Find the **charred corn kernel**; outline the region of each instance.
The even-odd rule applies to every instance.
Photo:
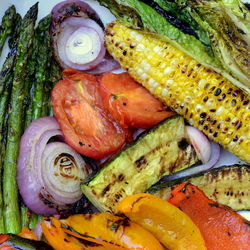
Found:
[[[221,75],[205,67],[178,49],[150,34],[128,28],[119,22],[114,22],[108,26],[105,38],[106,46],[108,50],[120,63],[123,68],[127,70],[134,79],[140,83],[159,99],[178,113],[184,116],[189,123],[202,131],[211,139],[219,143],[226,149],[236,155],[243,160],[250,162],[250,106],[249,97]]]

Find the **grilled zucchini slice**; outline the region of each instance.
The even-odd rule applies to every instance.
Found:
[[[237,211],[242,210],[250,210],[250,165],[234,165],[230,166],[225,166],[218,168],[212,169],[211,171],[184,179],[180,179],[173,182],[156,184],[147,191],[163,199],[168,199],[170,195],[171,191],[171,187],[173,187],[177,184],[187,181],[197,186],[211,199],[220,203],[228,206]]]
[[[190,145],[186,139],[186,131],[183,118],[179,116],[174,116],[169,118],[145,134],[138,138],[134,143],[130,145],[104,167],[93,177],[87,182],[82,184],[81,188],[83,192],[92,203],[101,211],[108,211],[117,212],[116,205],[120,200],[127,196],[138,193],[144,192],[152,185],[159,181],[161,177],[193,165],[199,161],[195,152],[194,148]]]

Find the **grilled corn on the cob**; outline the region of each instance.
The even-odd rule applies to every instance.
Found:
[[[140,83],[159,99],[178,113],[184,116],[189,123],[202,131],[211,139],[219,143],[226,149],[236,155],[243,160],[250,162],[250,108],[249,97],[236,87],[229,81],[219,74],[208,69],[178,49],[152,35],[128,28],[117,21],[108,26],[105,39],[107,49],[120,63],[122,67],[128,71],[132,77]]]

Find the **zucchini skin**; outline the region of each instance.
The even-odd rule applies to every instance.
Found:
[[[167,119],[146,133],[142,135],[133,143],[128,146],[115,157],[108,162],[102,169],[81,185],[82,191],[93,204],[101,211],[106,211],[117,212],[116,205],[120,200],[130,195],[144,192],[152,185],[158,182],[161,177],[191,166],[195,164],[199,161],[194,149],[187,141],[186,131],[183,118],[178,115]]]
[[[198,186],[209,198],[217,202],[230,207],[235,211],[246,210],[250,210],[250,165],[245,164],[241,165],[235,164],[237,165],[225,166],[220,167],[212,169],[211,171],[194,175],[187,178],[179,179],[172,181],[153,185],[152,187],[147,190],[147,192],[151,193],[163,199],[167,199],[170,197],[171,189],[175,186],[181,183],[185,182],[189,182],[194,185]]]
[[[30,239],[23,238],[17,235],[11,234],[9,234],[10,238],[6,241],[4,243],[8,245],[12,248],[22,250],[53,250],[53,248],[45,242],[43,241],[30,240]]]

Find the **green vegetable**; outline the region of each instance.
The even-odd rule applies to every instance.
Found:
[[[39,45],[38,38],[35,33],[35,35],[33,39],[32,47],[30,50],[31,54],[30,52],[29,59],[27,65],[27,73],[25,81],[26,81],[25,85],[27,90],[29,91],[29,96],[28,94],[25,98],[25,114],[24,129],[25,129],[29,126],[32,121],[32,114],[33,102],[35,91],[35,86],[36,82],[35,77],[35,73],[37,61],[37,57],[39,50]]]
[[[41,219],[42,217],[40,215],[33,213],[32,213],[30,217],[29,226],[30,229],[33,230],[37,224]]]
[[[183,118],[179,116],[174,116],[164,121],[137,139],[134,143],[129,146],[108,163],[88,181],[81,185],[81,189],[88,199],[101,211],[109,211],[116,212],[116,205],[119,201],[127,196],[144,192],[151,186],[156,183],[164,176],[190,166],[198,162],[198,159],[192,146],[186,141],[186,131]]]
[[[179,5],[175,2],[171,0],[156,0],[152,1],[148,0],[142,0],[142,2],[144,2],[153,8],[160,14],[164,15],[164,16],[167,20],[169,22],[176,27],[185,33],[191,34],[201,41],[207,48],[210,52],[212,54],[211,48],[211,44],[208,33],[203,27],[196,22],[196,21],[185,8],[184,9],[182,5]]]
[[[7,244],[11,247],[15,249],[24,250],[53,250],[53,248],[45,242],[43,241],[38,241],[26,239],[13,234],[10,234],[9,240],[5,241],[5,244]]]
[[[250,165],[233,165],[213,169],[209,172],[197,174],[190,177],[162,183],[153,186],[147,191],[163,199],[168,199],[170,196],[171,190],[174,186],[183,182],[189,182],[196,186],[200,189],[211,199],[217,202],[228,206],[237,211],[242,210],[250,210],[250,192],[249,188],[250,176]]]
[[[249,94],[250,84],[250,13],[239,0],[215,0],[217,1],[199,0],[195,1],[189,0],[184,1],[182,0],[176,0],[183,3],[185,1],[185,8],[193,17],[209,34],[213,50],[216,58],[218,58],[222,63],[224,70],[247,86]]]
[[[10,49],[14,49],[12,48],[16,47],[17,43],[19,39],[19,36],[22,22],[22,18],[18,12],[16,15],[14,28],[10,38],[8,42],[9,44]]]
[[[47,71],[48,63],[51,59],[50,40],[49,28],[51,21],[51,15],[48,15],[41,20],[38,25],[36,32],[38,40],[39,48],[37,56],[37,62],[36,60],[37,65],[35,75],[35,87],[34,96],[32,101],[33,105],[32,110],[32,119],[34,120],[39,118],[42,114],[43,100],[44,88],[46,84],[47,81],[48,83],[49,74]]]
[[[156,10],[152,8],[148,5],[140,1],[136,0],[118,0],[114,1],[108,0],[99,0],[100,3],[109,8],[114,15],[120,20],[124,22],[128,25],[134,28],[143,30],[159,34],[163,40],[165,40],[192,56],[200,62],[213,68],[220,68],[221,66],[220,62],[214,58],[213,53],[210,46],[206,46],[192,35],[187,34],[182,32],[182,31],[171,24],[164,18],[164,15],[159,14]]]
[[[8,109],[9,101],[11,90],[13,78],[11,75],[5,82],[4,91],[1,96],[0,101],[0,176],[2,176],[4,162],[3,158],[4,159],[6,143],[7,130],[6,128],[8,117]],[[2,178],[0,178],[0,234],[1,234],[5,233],[4,216],[3,211],[4,205],[3,201],[2,182]]]
[[[31,215],[31,213],[27,207],[26,208],[25,204],[21,204],[21,226],[22,228],[25,227],[29,228],[29,224]]]
[[[18,202],[18,189],[16,179],[16,168],[19,149],[19,143],[22,133],[24,109],[24,102],[23,104],[24,97],[28,93],[24,93],[25,85],[26,71],[25,69],[27,64],[28,56],[34,34],[34,27],[38,11],[38,2],[27,12],[22,22],[19,42],[17,48],[16,62],[13,75],[14,75],[11,97],[11,109],[8,124],[8,136],[4,161],[3,184],[4,208],[4,215],[5,225],[7,233],[19,233],[21,229],[20,212]]]
[[[4,93],[6,83],[7,81],[11,76],[14,64],[15,63],[16,49],[13,49],[8,55],[3,65],[2,69],[0,73],[0,96],[2,96],[3,91]]]
[[[50,77],[49,82],[50,82],[49,86],[47,86],[49,92],[51,92],[51,91],[53,87],[58,81],[62,79],[61,69],[60,68],[56,61],[52,61],[50,71]],[[49,93],[49,97],[47,102],[48,104],[48,112],[50,116],[53,116],[53,110],[51,102],[51,96]]]
[[[15,59],[17,50],[16,45],[17,47],[17,42],[13,42],[11,49],[3,65],[0,75],[0,176],[2,177],[3,168],[6,143],[7,132],[8,112],[10,98],[12,86],[13,78],[13,68],[15,63]],[[5,233],[4,217],[3,210],[4,205],[3,201],[2,178],[0,178],[0,233]],[[11,37],[12,40],[18,41],[19,34],[16,32],[14,32]],[[16,22],[20,15],[16,14]]]
[[[1,57],[3,47],[4,47],[5,42],[8,36],[12,33],[16,17],[16,10],[14,5],[11,5],[6,11],[2,19],[2,23],[0,27],[0,55]]]

